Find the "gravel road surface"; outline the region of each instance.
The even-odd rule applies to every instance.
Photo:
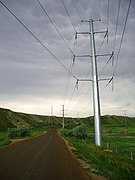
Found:
[[[52,129],[45,133],[45,134],[38,137],[16,143],[0,149],[0,180],[86,180],[93,179],[93,177],[91,176],[81,167],[79,162],[75,156],[70,152],[63,139],[58,134],[56,129]]]

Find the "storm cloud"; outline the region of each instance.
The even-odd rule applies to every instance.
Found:
[[[51,105],[53,108],[53,114],[57,115],[61,115],[61,105],[65,103],[66,115],[69,116],[83,116],[88,116],[93,114],[92,101],[92,86],[91,82],[79,82],[78,89],[76,87],[76,81],[61,64],[44,49],[31,35],[0,3],[0,100],[0,106],[14,110],[28,113],[41,114],[50,114]],[[126,110],[128,116],[135,116],[135,38],[134,34],[135,30],[135,1],[132,0],[131,6],[126,27],[123,41],[114,79],[114,91],[111,90],[111,83],[103,90],[108,81],[100,82],[100,88],[101,106],[102,114],[122,114]],[[2,2],[20,19],[41,42],[57,57],[64,66],[69,70],[72,65],[72,73],[78,78],[87,78],[91,79],[91,58],[76,58],[73,66],[72,62],[73,56],[69,49],[65,44],[60,36],[36,0],[3,0]],[[118,6],[118,0],[110,0],[109,11],[109,17],[108,14],[108,0],[100,0],[100,7],[98,0],[63,0],[66,6],[76,30],[77,32],[89,31],[88,23],[81,23],[81,19],[86,20],[93,18],[93,19],[97,19],[101,18],[101,22],[95,22],[94,27],[95,31],[105,31],[107,27],[107,18],[108,16],[109,40],[107,44],[106,39],[98,54],[111,53],[113,47],[116,25]],[[65,40],[72,50],[74,46],[75,32],[61,0],[40,0],[43,6]],[[116,39],[114,64],[115,64],[123,29],[127,11],[129,0],[122,0],[120,10],[117,33]],[[75,45],[74,51],[76,55],[90,54],[90,40],[88,35],[78,35],[77,41]],[[108,59],[108,57],[97,58],[98,66],[99,78],[111,78],[114,70],[114,67],[110,61],[101,75],[99,75]],[[97,53],[105,34],[96,34],[95,36]]]

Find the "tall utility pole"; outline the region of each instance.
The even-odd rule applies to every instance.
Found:
[[[92,76],[93,92],[93,100],[94,116],[94,120],[95,136],[95,144],[99,146],[101,146],[102,142],[101,133],[101,123],[100,110],[100,106],[99,89],[98,80],[97,63],[96,56],[95,39],[94,34],[93,19],[90,19],[89,21],[90,35],[91,50],[92,70]]]
[[[64,130],[64,125],[65,127],[64,122],[64,105],[62,105],[62,126]]]
[[[95,39],[95,34],[98,33],[105,33],[104,39],[107,35],[108,37],[108,31],[94,32],[93,22],[97,21],[101,21],[100,20],[96,20],[90,19],[86,21],[82,20],[81,22],[85,22],[89,24],[89,32],[77,32],[76,35],[77,37],[77,34],[88,34],[90,37],[91,50],[91,54],[76,56],[74,57],[91,57],[92,69],[92,79],[78,79],[77,82],[78,85],[78,81],[91,81],[93,86],[93,102],[94,116],[94,120],[95,138],[95,143],[97,146],[101,146],[102,144],[101,126],[101,122],[100,107],[99,87],[98,82],[102,80],[109,80],[109,82],[111,82],[113,78],[109,79],[98,79],[97,59],[97,56],[110,56],[109,61],[112,58],[114,53],[113,52],[110,54],[104,54],[102,55],[96,54]]]

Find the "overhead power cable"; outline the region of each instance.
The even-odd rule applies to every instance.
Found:
[[[75,4],[74,0],[71,0],[75,10],[76,10],[77,16],[78,14],[79,19],[81,19],[80,14],[79,14]]]
[[[123,30],[121,39],[120,44],[118,51],[118,52],[115,65],[113,73],[113,77],[115,74],[118,62],[121,49],[122,45],[125,32],[126,27],[129,14],[132,0],[130,0],[129,3],[127,12],[125,21]]]
[[[98,53],[99,53],[104,43],[106,36],[108,40],[108,28],[107,30],[102,41],[100,46],[97,52]]]
[[[112,54],[107,61],[99,74],[99,77],[101,75],[107,66],[111,59],[113,59],[112,62],[115,61],[114,60],[114,51],[112,51]],[[112,63],[112,64],[113,64],[113,63]]]
[[[76,86],[75,86],[73,90],[73,92],[71,96],[70,100],[68,104],[67,110],[67,112],[69,108],[73,97],[75,92]]]
[[[74,55],[74,53],[73,52],[64,38],[55,24],[51,18],[48,14],[46,10],[43,6],[39,0],[37,0],[38,3],[46,15],[49,19],[52,24],[57,32],[58,32],[59,35],[62,39],[65,44],[68,48],[70,52]]]
[[[67,97],[70,83],[71,75],[72,74],[68,74],[68,75],[65,88],[65,91],[64,95],[65,93],[65,97],[64,104],[65,104]],[[72,56],[74,57],[72,57],[69,70],[72,72],[73,71],[73,67],[75,62],[74,63],[75,59],[75,55]],[[77,38],[75,33],[75,35],[73,47],[73,55],[75,52],[75,46],[77,42]]]
[[[65,97],[64,104],[65,104],[67,97],[70,83],[71,78],[71,74],[68,73],[68,75],[65,88]],[[71,58],[70,69],[71,73],[73,69],[73,63]]]
[[[113,76],[102,89],[101,92],[113,81]]]
[[[29,30],[27,26],[14,14],[1,0],[0,3],[1,3],[3,7],[5,7],[12,16],[26,29],[31,35],[32,36],[33,36],[36,41],[38,41],[39,44],[53,57],[63,68],[67,71],[77,80],[76,76],[71,72],[69,70],[55,55],[39,40],[34,34],[33,32]]]
[[[99,0],[99,19],[101,19],[101,0]]]
[[[110,0],[107,0],[107,28],[109,28],[109,20],[110,8]]]
[[[79,89],[79,90],[74,99],[74,103],[76,100],[76,99],[79,95],[83,87],[85,82],[83,81],[80,88]],[[79,104],[80,104],[81,101],[82,102],[83,99],[85,97],[88,93],[90,89],[89,87],[89,90],[88,90],[86,95],[85,93],[85,96],[84,95],[82,99],[81,97],[81,100],[80,99],[79,103],[76,104],[75,107]],[[86,76],[85,79],[87,78],[90,72],[91,71],[89,71]],[[74,107],[73,106],[73,108],[74,108]]]
[[[79,111],[79,113],[83,112],[86,108],[87,110],[87,107],[92,103],[92,99],[88,104]]]
[[[77,32],[71,18],[66,6],[66,3],[65,5],[64,0],[61,0],[64,7],[69,18],[73,28],[76,34],[76,32]]]
[[[113,46],[113,52],[115,49],[116,39],[118,26],[119,16],[120,12],[121,0],[119,0],[118,10],[116,22],[115,32]]]

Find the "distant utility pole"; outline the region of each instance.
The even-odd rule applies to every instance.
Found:
[[[89,25],[89,31],[91,32],[77,32],[76,37],[78,33],[79,34],[89,34],[90,36],[91,54],[92,55],[88,55],[76,56],[77,57],[91,57],[92,69],[92,79],[79,79],[76,81],[92,81],[93,91],[93,102],[94,116],[94,120],[95,138],[95,143],[97,146],[101,146],[102,144],[101,126],[101,121],[100,108],[100,104],[99,87],[98,82],[101,80],[109,80],[111,81],[113,79],[100,79],[99,81],[98,77],[97,60],[97,56],[111,56],[111,59],[113,55],[113,51],[112,54],[108,54],[100,55],[96,54],[95,39],[95,34],[98,33],[106,33],[105,36],[105,38],[108,34],[108,31],[94,32],[94,28],[93,24],[95,21],[99,21],[101,20],[96,20],[90,19],[86,21],[82,20],[81,22],[87,22]]]
[[[127,114],[127,110],[124,110],[123,112],[125,117],[124,118],[124,122],[126,128],[127,126],[127,116],[126,118]]]
[[[51,106],[51,118],[53,115],[53,106]]]
[[[64,105],[62,105],[62,124],[63,130],[65,128],[64,119]]]
[[[50,124],[53,124],[52,120],[53,112],[53,106],[51,106],[51,113]]]

